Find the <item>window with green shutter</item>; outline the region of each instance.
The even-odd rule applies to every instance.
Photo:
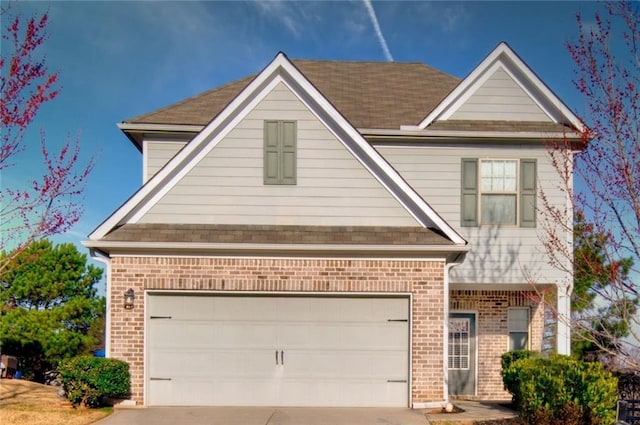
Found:
[[[474,227],[480,225],[508,225],[526,227],[536,227],[536,159],[489,159],[463,158],[461,166],[462,170],[461,193],[461,225],[467,227]]]
[[[264,121],[264,151],[263,156],[264,160],[263,169],[264,184],[275,185],[296,185],[296,157],[297,133],[295,121],[279,121]]]

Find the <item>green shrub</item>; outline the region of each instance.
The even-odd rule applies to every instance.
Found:
[[[68,399],[74,406],[83,405],[89,407],[96,407],[100,405],[104,397],[120,397],[127,396],[130,391],[130,377],[128,364],[120,360],[88,356],[79,356],[62,363],[59,369],[62,383]]]
[[[511,393],[513,397],[512,401],[517,408],[520,405],[521,401],[519,378],[520,369],[514,368],[512,366],[514,362],[523,359],[534,358],[539,357],[540,353],[538,352],[526,350],[518,350],[514,351],[510,351],[502,355],[501,363],[502,367],[502,375],[504,388]]]
[[[617,381],[609,372],[605,371],[600,363],[590,363],[564,356],[556,355],[546,358],[535,355],[516,355],[508,352],[503,358],[503,380],[505,387],[512,395],[520,416],[528,423],[543,424],[567,424],[606,425],[615,423],[615,409],[617,397]]]

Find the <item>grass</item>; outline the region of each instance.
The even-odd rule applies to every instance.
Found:
[[[99,409],[74,408],[57,397],[57,387],[48,386],[24,380],[2,379],[0,383],[0,425],[20,425],[24,424],[37,425],[87,425],[95,422],[111,413],[111,408]]]

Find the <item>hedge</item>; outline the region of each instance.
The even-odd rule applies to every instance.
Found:
[[[89,407],[99,407],[105,397],[115,398],[128,396],[130,392],[130,377],[128,364],[122,361],[114,359],[89,356],[79,356],[62,363],[59,368],[62,384],[69,400],[74,406],[83,405]]]
[[[502,356],[503,366],[502,374],[505,387],[513,396],[513,400],[521,418],[527,423],[542,425],[550,424],[577,425],[605,425],[614,424],[615,420],[617,395],[617,380],[598,363],[589,363],[566,356],[554,355],[547,358],[531,352],[515,354],[511,352]]]

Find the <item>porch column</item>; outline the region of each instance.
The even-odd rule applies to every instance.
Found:
[[[570,323],[571,317],[571,303],[570,298],[572,288],[565,284],[560,284],[557,288],[557,354],[571,355],[571,327]]]

